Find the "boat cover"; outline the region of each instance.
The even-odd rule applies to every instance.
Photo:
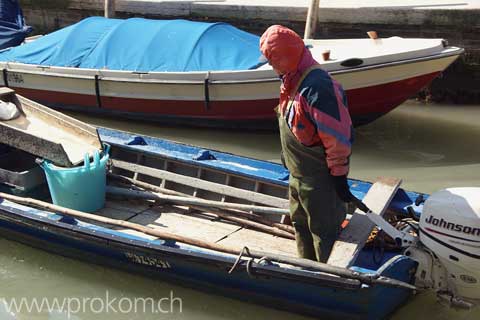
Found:
[[[2,0],[0,3],[0,49],[4,49],[10,47],[16,46],[22,43],[27,35],[32,31],[31,27],[25,25],[24,18],[21,9],[17,0]]]
[[[0,53],[0,61],[11,61],[29,64],[81,68],[137,71],[142,72],[156,71],[161,72],[211,71],[218,70],[244,70],[254,68],[258,65],[260,54],[258,36],[245,32],[225,23],[208,23],[183,20],[152,20],[140,18],[133,18],[124,20],[99,17],[90,17],[68,27],[64,28],[26,44]]]

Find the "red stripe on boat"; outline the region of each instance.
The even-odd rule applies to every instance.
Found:
[[[215,120],[266,120],[275,118],[274,108],[278,103],[278,99],[230,101],[209,101],[208,109],[204,101],[157,100],[115,97],[107,97],[101,96],[102,110],[111,110],[114,116],[115,111],[148,114],[173,117],[206,119]],[[376,118],[387,113],[414,95],[441,73],[435,72],[428,74],[403,80],[380,85],[349,90],[347,92],[350,113],[354,122],[368,123],[368,117]],[[90,95],[33,89],[15,88],[17,93],[52,107],[70,106],[79,111],[88,111],[93,108],[97,108],[97,100],[95,95]]]

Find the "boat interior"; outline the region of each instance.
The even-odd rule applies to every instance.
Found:
[[[222,245],[240,250],[245,246],[251,249],[278,254],[296,256],[296,245],[294,240],[243,227],[237,223],[222,219],[210,212],[193,209],[183,206],[175,206],[168,204],[159,204],[152,201],[114,199],[110,196],[104,208],[99,210],[96,214],[106,217],[127,221],[174,234],[199,240]],[[133,230],[125,228],[107,225],[97,222],[85,220],[111,229],[155,241],[156,237]]]
[[[266,205],[275,202],[277,206],[285,208],[287,204],[287,187],[275,185],[221,171],[162,157],[152,154],[139,154],[118,146],[111,147],[112,168],[111,178],[117,175],[130,178],[130,185],[122,180],[119,185],[118,179],[111,179],[110,183],[125,187],[133,187],[141,190],[135,182],[156,186],[177,195],[221,202]],[[296,246],[292,232],[290,237],[274,226],[269,228],[278,231],[281,235],[275,235],[244,225],[243,222],[227,220],[229,214],[235,216],[240,211],[230,210],[222,210],[226,216],[219,217],[220,211],[196,206],[174,205],[157,201],[124,199],[109,194],[105,207],[97,212],[97,214],[115,219],[119,219],[184,236],[241,250],[245,245],[249,248],[269,252],[296,256]],[[273,224],[280,224],[286,217],[278,215],[267,215],[261,217]],[[119,228],[114,229],[150,239],[155,238],[136,231]],[[249,201],[249,197],[254,197],[258,202]],[[236,194],[242,198],[231,197],[231,194]]]

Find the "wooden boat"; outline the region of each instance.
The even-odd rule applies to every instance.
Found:
[[[93,157],[94,151],[102,149],[96,129],[91,126],[53,110],[15,94],[14,90],[5,87],[0,89],[0,100],[14,103],[21,114],[17,118],[2,122],[0,126],[0,133],[3,143],[46,159],[51,160],[60,165],[66,167],[77,165],[83,162],[85,152]]]
[[[259,251],[294,258],[296,254],[296,245],[289,232],[273,227],[266,227],[278,231],[277,235],[268,234],[229,220],[221,219],[207,209],[200,210],[140,200],[127,200],[108,198],[106,207],[96,212],[96,216],[116,219],[222,246],[239,248],[238,254],[224,253],[177,241],[167,240],[121,226],[113,226],[89,219],[67,218],[55,210],[35,209],[35,205],[20,204],[6,200],[0,202],[0,228],[1,236],[62,255],[144,274],[149,277],[162,279],[290,311],[317,316],[349,317],[355,319],[380,319],[391,313],[410,296],[412,290],[370,283],[366,279],[386,277],[411,283],[416,262],[394,250],[381,253],[371,248],[362,251],[353,268],[344,270],[363,276],[363,281],[296,267],[266,259],[252,259],[249,252]],[[114,174],[200,198],[229,202],[254,203],[261,205],[274,205],[281,208],[286,206],[287,183],[284,169],[277,164],[211,151],[154,138],[142,137],[107,129],[100,129],[102,141],[111,144]],[[415,207],[414,202],[417,193],[398,193],[391,208],[405,209],[409,205]],[[365,192],[370,185],[365,182],[355,181],[353,187],[357,194]],[[273,216],[270,221],[280,223],[280,217]],[[247,248],[240,259],[239,253],[243,247]],[[282,232],[290,235],[278,236]]]
[[[296,248],[292,227],[285,223],[288,203],[287,196],[288,172],[279,164],[239,156],[115,130],[99,128],[100,139],[111,146],[108,197],[105,207],[91,214],[57,206],[41,200],[0,193],[0,233],[4,237],[65,256],[143,274],[148,277],[157,278],[286,310],[315,316],[356,319],[383,319],[404,303],[412,295],[414,277],[424,289],[431,285],[429,269],[418,262],[427,260],[420,250],[421,244],[414,243],[416,237],[405,232],[405,227],[422,217],[426,195],[399,189],[399,181],[394,179],[373,184],[356,180],[349,181],[352,192],[378,214],[387,211],[391,221],[399,222],[403,227],[397,230],[379,216],[373,220],[389,233],[393,231],[395,241],[388,246],[381,242],[365,248],[364,243],[374,226],[369,215],[354,212],[335,245],[327,264],[296,258]],[[469,280],[469,296],[476,292],[476,274],[466,275],[468,269],[462,269],[463,279]],[[444,293],[445,282],[439,278],[432,285]],[[1,146],[0,151],[4,156],[13,151]],[[430,217],[427,223],[441,224],[439,219]],[[467,212],[469,223],[479,223]],[[457,257],[461,249],[446,256]],[[449,219],[453,219],[452,210],[447,208]],[[474,270],[478,270],[478,262],[473,263]],[[459,236],[452,236],[458,243]],[[476,252],[465,253],[474,256]]]
[[[293,266],[288,263],[296,259],[296,246],[289,226],[282,224],[281,212],[287,212],[287,172],[280,165],[158,139],[106,129],[99,129],[102,141],[111,145],[112,166],[110,180],[140,187],[158,188],[165,194],[181,195],[197,201],[214,201],[230,205],[269,208],[269,214],[253,221],[245,218],[253,215],[244,210],[215,208],[195,205],[176,205],[162,201],[129,200],[116,196],[109,196],[105,207],[91,216],[76,217],[62,214],[61,208],[53,207],[49,209],[24,198],[9,198],[2,193],[0,204],[0,229],[3,237],[66,256],[137,272],[153,278],[158,278],[287,310],[310,315],[376,319],[383,318],[403,303],[412,293],[411,287],[405,287],[405,282],[411,283],[416,262],[394,250],[387,250],[382,254],[371,248],[362,251],[350,269],[327,266],[328,272],[318,270],[315,262]],[[419,209],[414,203],[419,194],[399,191],[389,209],[407,216],[408,208]],[[351,181],[354,192],[361,197],[371,185],[367,182]],[[235,249],[230,253],[218,251],[218,247]],[[165,233],[176,238],[161,237]]]
[[[268,129],[275,126],[273,109],[278,102],[280,80],[269,65],[258,66],[258,37],[229,26],[225,35],[219,35],[218,29],[226,24],[204,24],[184,21],[172,22],[137,19],[121,20],[112,28],[110,20],[96,17],[83,20],[77,24],[0,54],[0,67],[3,71],[3,85],[14,88],[20,94],[51,107],[136,119],[187,125]],[[464,49],[450,46],[442,39],[408,39],[393,37],[376,39],[305,40],[314,56],[331,75],[342,84],[347,93],[350,112],[355,125],[366,124],[387,113],[422,89],[458,58]],[[199,30],[205,30],[193,42],[196,46],[186,47],[184,37],[188,39]],[[92,30],[102,37],[93,48],[87,33]],[[83,38],[88,43],[77,51],[73,50]],[[324,50],[330,50],[330,58],[326,61],[321,57]],[[138,45],[126,47],[124,43],[138,43]],[[149,34],[142,30],[153,30]],[[146,37],[145,42],[138,36]],[[183,57],[186,62],[180,65]],[[230,58],[236,61],[229,64]]]

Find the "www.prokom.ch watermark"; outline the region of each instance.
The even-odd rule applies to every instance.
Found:
[[[69,318],[73,315],[89,313],[98,314],[129,314],[134,313],[165,314],[182,313],[183,307],[183,300],[179,297],[175,297],[174,292],[171,290],[169,296],[159,298],[145,297],[120,297],[111,296],[107,289],[104,296],[88,297],[40,298],[28,298],[24,297],[18,298],[0,298],[0,304],[2,304],[5,311],[11,314],[21,314],[61,312]]]

